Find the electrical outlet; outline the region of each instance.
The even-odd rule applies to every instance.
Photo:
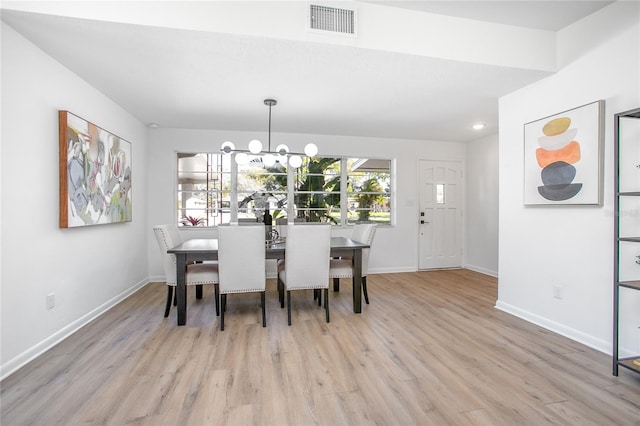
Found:
[[[563,299],[563,287],[561,286],[554,286],[553,290],[554,292],[554,298],[559,299]]]
[[[51,293],[46,296],[46,305],[47,309],[51,309],[54,308],[55,304],[55,293]]]

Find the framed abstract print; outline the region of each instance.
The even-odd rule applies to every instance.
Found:
[[[600,100],[592,103],[524,124],[524,205],[602,205],[603,183],[603,129],[604,101]]]
[[[59,111],[59,170],[60,201],[59,224],[61,228],[79,227],[102,224],[128,222],[132,221],[131,182],[131,143],[68,111]]]

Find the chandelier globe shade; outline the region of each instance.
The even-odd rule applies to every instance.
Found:
[[[302,158],[298,155],[292,155],[289,159],[289,165],[295,168],[297,168],[301,166],[302,164]]]
[[[225,141],[221,146],[221,150],[225,153],[229,154],[235,150],[235,145],[230,141]]]
[[[235,162],[239,165],[245,165],[249,163],[249,158],[247,154],[243,152],[237,152],[235,156]]]
[[[305,145],[304,150],[305,155],[309,156],[307,157],[312,157],[316,156],[318,152],[318,148],[315,144],[311,143],[309,143]]]
[[[284,144],[281,144],[276,147],[276,151],[279,155],[283,156],[287,154],[289,151],[289,150],[288,146]]]
[[[261,152],[262,150],[262,144],[259,140],[255,139],[249,142],[248,147],[249,151],[253,154],[257,154]]]
[[[272,167],[275,165],[276,161],[276,156],[270,153],[267,153],[263,155],[262,160],[263,164],[267,167]]]

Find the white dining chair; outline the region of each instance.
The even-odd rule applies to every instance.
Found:
[[[165,224],[154,226],[153,230],[162,256],[165,275],[165,279],[167,286],[167,298],[164,317],[168,317],[172,302],[174,290],[177,284],[176,271],[176,260],[175,255],[166,252],[168,250],[183,242],[183,240],[178,230],[176,225]],[[216,314],[219,314],[218,294],[219,286],[218,267],[216,263],[194,263],[186,265],[185,282],[186,286],[200,286],[208,284],[214,284],[214,290],[216,310]]]
[[[339,291],[340,278],[354,278],[353,269],[352,258],[346,257],[337,259],[331,259],[330,264],[330,276],[333,280],[334,291]],[[370,246],[372,245],[376,230],[376,224],[366,223],[368,224],[356,224],[352,232],[350,239],[366,244]],[[362,249],[362,269],[361,267],[362,289],[366,304],[369,304],[367,285],[367,279],[369,262],[370,248]]]
[[[329,285],[329,264],[331,233],[331,226],[323,224],[287,225],[287,231],[284,266],[278,273],[278,287],[281,307],[284,307],[284,296],[286,292],[288,325],[291,325],[291,291],[308,289],[317,290],[325,289],[325,307],[326,323],[330,322],[328,291]]]
[[[218,227],[218,267],[220,282],[220,330],[224,330],[224,323],[227,295],[235,293],[241,293],[260,292],[262,313],[262,326],[266,327],[265,296],[266,292],[265,249],[265,229],[263,224],[242,226],[236,225],[226,225]]]

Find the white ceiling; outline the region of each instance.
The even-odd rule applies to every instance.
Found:
[[[428,140],[468,141],[497,131],[498,98],[545,76],[547,72],[484,65],[354,47],[298,41],[88,20],[2,9],[2,20],[54,58],[112,99],[144,123],[157,123],[162,127],[266,131],[268,110],[262,101],[270,97],[279,100],[273,109],[273,132],[284,132],[402,138]],[[374,1],[399,7],[486,21],[556,30],[578,20],[611,2],[606,1]],[[487,122],[487,128],[479,133],[469,128],[476,121]]]
[[[396,0],[362,0],[370,3],[374,3],[426,12],[489,22],[555,31],[562,29],[578,20],[591,14],[613,1],[569,1],[547,0],[500,0],[496,1],[474,0],[448,0],[444,1],[428,0],[416,0],[412,1]]]

